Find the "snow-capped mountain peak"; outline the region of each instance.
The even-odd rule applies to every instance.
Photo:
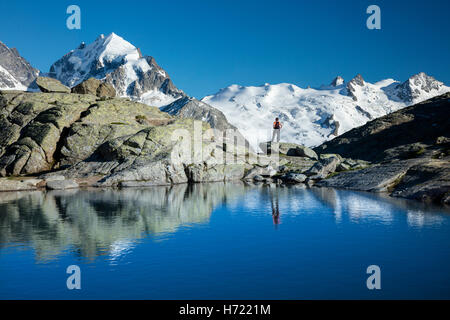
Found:
[[[398,86],[398,97],[403,100],[410,102],[419,102],[435,96],[435,92],[440,92],[445,93],[446,88],[443,82],[441,82],[423,72],[417,74],[412,76],[406,81],[402,84]]]
[[[364,80],[359,74],[346,84],[339,76],[328,86],[323,86],[317,89],[311,88],[304,89],[292,84],[285,83],[273,85],[263,85],[258,87],[233,85],[223,89],[213,95],[207,96],[201,100],[223,112],[231,124],[237,127],[247,140],[256,148],[262,142],[270,140],[271,134],[271,125],[275,117],[279,117],[284,124],[282,131],[282,141],[304,144],[308,146],[316,146],[353,128],[360,126],[373,119],[427,99],[450,91],[444,84],[425,74],[421,73],[412,77],[403,83],[390,79],[383,80],[372,84]]]
[[[37,90],[37,86],[34,82],[40,71],[32,67],[28,61],[21,57],[17,49],[13,48],[8,48],[5,44],[0,41],[0,89],[9,90]]]
[[[347,95],[350,97],[355,101],[357,101],[361,91],[363,86],[365,86],[365,82],[363,78],[359,73],[358,75],[354,77],[351,81],[348,82],[346,87],[347,89]]]
[[[67,86],[72,87],[91,77],[103,80],[113,85],[119,95],[151,105],[158,106],[166,105],[183,96],[183,92],[175,87],[167,73],[155,63],[154,58],[142,55],[141,50],[116,34],[112,33],[107,36],[101,35],[93,42],[89,44],[82,43],[77,49],[71,51],[51,66],[49,75],[59,80]]]
[[[338,76],[331,82],[330,86],[335,87],[337,87],[344,84],[345,83],[344,79],[340,76]]]
[[[112,32],[108,37],[101,35],[92,43],[87,45],[83,42],[77,49],[72,50],[61,59],[52,65],[50,69],[50,75],[54,76],[66,85],[72,87],[85,80],[92,75],[105,77],[108,72],[112,71],[120,64],[125,62],[137,60],[138,55],[137,48]],[[72,68],[67,68],[69,66]]]

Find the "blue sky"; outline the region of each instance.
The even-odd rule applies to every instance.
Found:
[[[450,85],[450,18],[450,0],[413,1],[377,0],[303,1],[299,0],[257,1],[214,0],[164,1],[141,0],[115,1],[78,1],[2,1],[0,15],[0,40],[10,47],[16,47],[22,55],[41,71],[48,71],[51,64],[83,41],[92,43],[99,34],[116,33],[140,48],[143,54],[152,56],[171,76],[176,86],[198,98],[217,92],[221,88],[236,83],[242,85],[259,85],[265,83],[291,82],[302,87],[327,84],[338,74],[348,80],[360,72],[366,80],[373,82],[390,77],[403,81],[413,74],[423,71]],[[79,4],[82,14],[82,30],[68,30],[66,26],[66,7],[71,4]],[[366,26],[366,9],[371,3],[381,7],[382,30],[368,30]]]

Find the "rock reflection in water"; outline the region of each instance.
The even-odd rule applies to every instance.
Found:
[[[109,260],[114,260],[132,250],[140,239],[151,237],[161,240],[174,233],[180,226],[207,223],[213,210],[224,203],[231,212],[239,213],[244,210],[247,214],[267,217],[282,232],[284,225],[293,219],[299,219],[305,215],[328,215],[330,211],[323,208],[331,208],[336,223],[367,224],[381,223],[387,225],[405,221],[409,227],[420,228],[426,226],[437,226],[444,221],[448,212],[441,208],[431,208],[416,202],[391,198],[373,194],[323,188],[260,186],[248,186],[242,183],[208,183],[210,184],[178,185],[170,187],[156,187],[143,189],[101,190],[97,189],[60,192],[32,192],[0,193],[0,250],[10,246],[31,247],[35,252],[37,262],[45,262],[59,257],[67,250],[80,257],[90,259],[107,254]]]
[[[155,237],[176,231],[180,226],[208,222],[212,210],[232,196],[243,192],[243,184],[235,183],[210,183],[212,184],[178,185],[170,187],[156,187],[144,189],[104,190],[81,190],[65,192],[36,192],[4,193],[0,194],[0,248],[11,245],[31,245],[36,253],[36,259],[41,262],[53,259],[69,247],[81,257],[90,258],[109,253],[112,258],[133,247],[136,241],[144,237]]]

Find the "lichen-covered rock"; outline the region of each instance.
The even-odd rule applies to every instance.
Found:
[[[158,186],[162,185],[151,181],[124,181],[118,184],[122,188],[145,188]]]
[[[80,83],[71,89],[72,94],[73,93],[82,94],[86,94],[97,95],[97,90],[101,83],[103,83],[99,80],[94,78],[90,78]]]
[[[322,153],[321,155],[320,153],[319,159],[322,160],[327,159],[333,157],[334,157],[338,158],[341,163],[343,160],[343,158],[338,154],[332,154],[326,153]]]
[[[283,156],[281,157],[280,158],[280,166],[282,165],[284,169],[281,171],[285,172],[290,171],[296,172],[303,173],[312,167],[317,161],[309,158],[307,157],[299,157]]]
[[[300,145],[293,143],[289,143],[279,142],[281,143],[264,142],[259,145],[260,149],[266,154],[270,154],[275,147],[275,145],[280,154],[293,157],[306,157],[314,160],[318,160],[318,157],[315,151],[305,146]]]
[[[186,169],[188,180],[194,182],[211,182],[226,181],[239,180],[243,178],[245,170],[245,164],[220,164],[212,166],[208,166],[204,164],[194,164],[196,165],[188,166]]]
[[[60,81],[53,78],[43,77],[39,77],[36,79],[36,83],[40,90],[45,93],[69,93],[71,92],[70,88],[67,87],[60,82]]]
[[[0,93],[0,124],[2,128],[0,132],[0,176],[34,174],[77,163],[86,159],[92,155],[100,145],[112,139],[136,133],[144,128],[163,125],[172,121],[172,117],[156,108],[119,98],[102,101],[95,96],[89,95],[54,93]],[[137,120],[144,117],[144,123]]]
[[[295,149],[294,154],[295,152],[295,156],[302,157],[307,157],[311,159],[318,160],[318,157],[315,151],[305,146],[298,145]]]
[[[244,158],[238,158],[228,162],[223,145],[205,137],[200,147],[200,155],[195,148],[186,150],[186,138],[192,138],[194,134],[195,122],[191,119],[174,119],[171,123],[162,126],[148,127],[134,134],[117,137],[102,144],[87,161],[79,162],[62,172],[68,178],[82,178],[94,175],[104,175],[102,179],[98,181],[97,186],[135,186],[137,181],[142,185],[166,185],[190,182],[207,182],[237,180],[242,178],[247,167]],[[209,125],[202,122],[199,128],[203,133],[210,129]],[[178,133],[184,133],[188,135],[176,138]]]
[[[260,175],[255,175],[253,178],[254,181],[257,182],[264,182],[265,180],[265,178]]]
[[[99,97],[116,97],[116,91],[112,85],[111,84],[102,82],[97,89],[96,94]]]
[[[283,154],[291,156],[296,156],[296,151],[294,150],[300,145],[293,143],[288,143],[280,142],[279,145],[279,151],[282,155]],[[271,143],[269,142],[268,144],[270,148]],[[295,154],[293,154],[294,152]]]
[[[78,183],[72,180],[55,180],[51,181],[48,181],[46,185],[47,189],[52,190],[60,190],[75,189],[79,187]]]
[[[311,177],[316,180],[318,179],[322,179],[326,178],[330,174],[335,172],[337,167],[340,162],[339,158],[332,156],[334,157],[331,157],[327,158],[315,163],[311,168],[304,173],[306,175]]]
[[[94,78],[90,78],[82,82],[76,86],[71,89],[71,93],[84,94],[89,94],[94,95],[100,97],[112,97],[112,98],[116,96],[116,91],[111,84],[105,83],[100,80]]]
[[[21,179],[15,178],[0,178],[0,192],[11,191],[21,191],[36,190],[41,187],[45,184],[43,180],[42,179],[26,178]]]
[[[450,195],[450,162],[448,158],[443,160],[434,159],[429,161],[420,162],[415,165],[411,166],[401,180],[395,187],[392,193],[393,196],[418,200],[425,202],[432,202],[444,204],[450,204],[448,202]]]
[[[337,172],[347,171],[351,169],[352,167],[348,164],[344,162],[343,162],[339,163],[339,164],[336,169]]]
[[[82,113],[95,101],[94,97],[55,93],[23,93],[19,94],[9,93],[1,93],[1,97],[7,102],[5,106],[0,108],[0,121],[2,128],[0,132],[0,176],[13,175],[34,174],[53,169],[59,155],[57,151],[60,146],[60,140],[67,128],[80,118]]]
[[[268,165],[269,166],[260,167],[262,166],[256,166],[247,172],[244,178],[244,179],[248,180],[252,180],[255,176],[271,177],[277,174],[277,170],[275,170],[272,166]]]
[[[414,161],[398,161],[392,163],[375,165],[371,167],[362,170],[342,172],[330,178],[321,181],[317,183],[318,186],[329,187],[333,187],[347,189],[363,191],[382,192],[386,192],[394,188],[399,183],[410,167],[418,163]]]
[[[41,176],[40,177],[40,178],[45,180],[46,183],[53,181],[60,181],[65,180],[65,177],[63,175],[53,174],[46,174]]]
[[[289,173],[284,175],[280,178],[284,181],[288,183],[302,183],[306,181],[307,180],[307,176],[303,174],[295,173]]]
[[[437,145],[439,145],[450,144],[450,137],[446,136],[440,136],[436,138],[435,143]]]

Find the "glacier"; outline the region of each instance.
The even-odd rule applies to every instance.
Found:
[[[420,73],[413,76],[403,83],[392,79],[388,79],[373,83],[366,82],[360,74],[347,83],[340,77],[336,77],[330,85],[317,88],[301,88],[291,83],[267,84],[259,86],[242,86],[235,84],[225,88],[214,94],[204,97],[202,101],[222,111],[232,125],[236,126],[253,147],[258,148],[259,144],[271,140],[271,125],[275,117],[279,117],[284,124],[281,134],[281,141],[286,142],[296,143],[312,147],[317,146],[369,121],[408,106],[448,92],[450,88],[424,73]]]

